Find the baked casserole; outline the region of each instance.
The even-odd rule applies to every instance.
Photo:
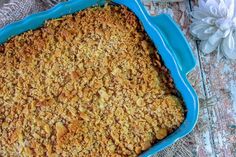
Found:
[[[48,21],[42,28],[24,33],[11,39],[0,47],[0,156],[92,156],[136,156],[156,142],[164,138],[181,125],[185,117],[183,102],[177,91],[169,74],[158,55],[155,47],[146,34],[135,15],[124,6],[109,6],[89,8],[72,15]]]

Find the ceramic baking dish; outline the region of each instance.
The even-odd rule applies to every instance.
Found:
[[[140,0],[114,0],[113,3],[116,4],[121,4],[128,7],[132,11],[134,12],[141,22],[145,30],[154,43],[160,54],[163,60],[165,65],[169,70],[174,81],[176,87],[182,96],[187,110],[186,119],[178,129],[163,140],[158,142],[149,149],[139,156],[144,157],[150,156],[160,151],[169,146],[175,142],[179,139],[182,138],[191,132],[197,122],[199,106],[198,105],[198,98],[193,88],[188,81],[186,76],[195,66],[196,62],[187,41],[179,28],[175,23],[169,16],[164,14],[154,17],[149,15],[142,4]],[[35,29],[43,25],[45,21],[51,19],[60,17],[67,14],[71,14],[79,11],[86,8],[96,5],[104,5],[105,1],[101,0],[69,0],[68,2],[64,2],[57,5],[53,8],[47,11],[31,15],[24,19],[18,22],[11,24],[0,30],[0,44],[2,44],[12,37],[20,34],[26,31],[30,30]]]

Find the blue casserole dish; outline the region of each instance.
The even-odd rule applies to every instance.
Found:
[[[182,138],[191,132],[197,122],[199,106],[198,99],[197,95],[193,88],[187,79],[186,75],[195,67],[196,63],[195,59],[189,46],[184,36],[179,28],[175,23],[169,16],[164,14],[154,17],[149,15],[142,4],[140,0],[114,0],[113,2],[116,4],[121,4],[127,7],[134,12],[141,22],[145,30],[154,43],[159,52],[159,53],[163,60],[165,65],[169,70],[174,81],[176,87],[182,96],[184,102],[187,109],[186,119],[178,129],[163,140],[158,142],[149,149],[140,155],[142,157],[147,157],[152,155],[160,151],[169,146],[175,142],[179,139]],[[39,13],[31,15],[21,21],[11,24],[0,30],[0,44],[2,44],[12,37],[20,34],[26,31],[30,30],[35,29],[43,25],[45,21],[51,19],[60,17],[64,15],[71,14],[92,6],[97,5],[104,5],[105,1],[103,0],[69,0],[68,2],[64,2],[59,4],[53,8],[49,10]]]

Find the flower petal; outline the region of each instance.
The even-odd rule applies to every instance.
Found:
[[[200,9],[197,9],[191,12],[191,16],[196,19],[200,20],[204,18],[209,16],[209,13],[204,11]]]
[[[219,17],[219,12],[216,6],[209,6],[209,12],[211,15],[212,16]]]
[[[203,18],[200,20],[210,25],[214,25],[216,20],[216,18],[214,17],[207,17]]]
[[[232,21],[232,25],[235,30],[236,28],[236,15],[235,16]],[[236,11],[235,13],[236,14]]]
[[[226,29],[228,30],[224,31],[223,36],[223,38],[227,37],[229,34],[231,30],[230,29]]]
[[[230,29],[231,25],[232,27],[232,21],[233,23],[232,19],[231,19],[224,17],[225,18],[220,18],[215,21],[216,26],[220,28],[221,30],[225,30]]]
[[[224,39],[221,45],[221,49],[223,53],[224,53],[227,58],[232,59],[236,59],[236,35],[235,31],[234,33],[231,31],[228,36]]]
[[[206,4],[207,3],[203,0],[199,0],[198,3],[200,8],[205,8]]]
[[[215,33],[210,36],[208,40],[209,44],[213,45],[218,44],[219,44],[219,41],[223,38],[221,37],[225,34],[220,30],[218,29]]]
[[[214,49],[215,51],[221,41],[220,39],[218,42],[217,42],[213,44],[212,44],[207,40],[203,41],[201,41],[200,46],[201,51],[206,54],[208,54],[214,51]]]
[[[225,3],[228,9],[226,10],[228,10],[227,14],[229,18],[233,18],[233,16],[236,16],[236,10],[235,6],[236,8],[235,4],[236,6],[236,1],[234,0],[225,0]]]
[[[208,6],[218,6],[219,2],[220,1],[214,0],[206,0],[206,3],[204,3]]]
[[[218,29],[215,33],[210,36],[208,40],[202,41],[200,45],[201,50],[205,53],[209,53],[213,51],[218,47],[222,40],[222,36],[223,32],[219,30]]]
[[[228,13],[228,9],[226,5],[225,1],[221,0],[218,6],[218,10],[219,12],[218,13],[220,17],[226,17]]]
[[[217,28],[213,26],[211,27],[210,27],[205,30],[204,29],[204,33],[209,34],[211,34],[217,31]]]
[[[209,28],[209,25],[199,22],[196,22],[190,25],[190,30],[191,34],[200,39],[201,40],[207,40],[211,34],[203,32],[208,28]]]

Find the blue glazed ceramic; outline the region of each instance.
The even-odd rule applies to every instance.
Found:
[[[186,39],[182,33],[180,29],[175,23],[169,16],[164,14],[154,17],[150,16],[145,9],[140,0],[114,0],[113,2],[117,4],[121,4],[126,6],[135,13],[143,25],[147,33],[154,43],[158,50],[163,60],[165,65],[169,70],[174,81],[176,87],[181,94],[185,103],[187,110],[186,119],[178,129],[170,135],[163,140],[158,142],[149,149],[141,154],[140,157],[147,157],[152,155],[160,151],[169,146],[175,142],[179,139],[182,138],[191,132],[197,122],[199,106],[198,98],[193,88],[187,79],[186,75],[195,67],[196,63],[195,59]],[[0,44],[4,43],[10,38],[17,35],[29,30],[35,29],[43,25],[45,21],[51,19],[60,17],[67,14],[71,14],[79,11],[86,8],[96,5],[102,5],[105,3],[104,0],[69,0],[68,2],[64,2],[57,5],[51,9],[43,12],[31,15],[20,21],[9,25],[0,30]]]

